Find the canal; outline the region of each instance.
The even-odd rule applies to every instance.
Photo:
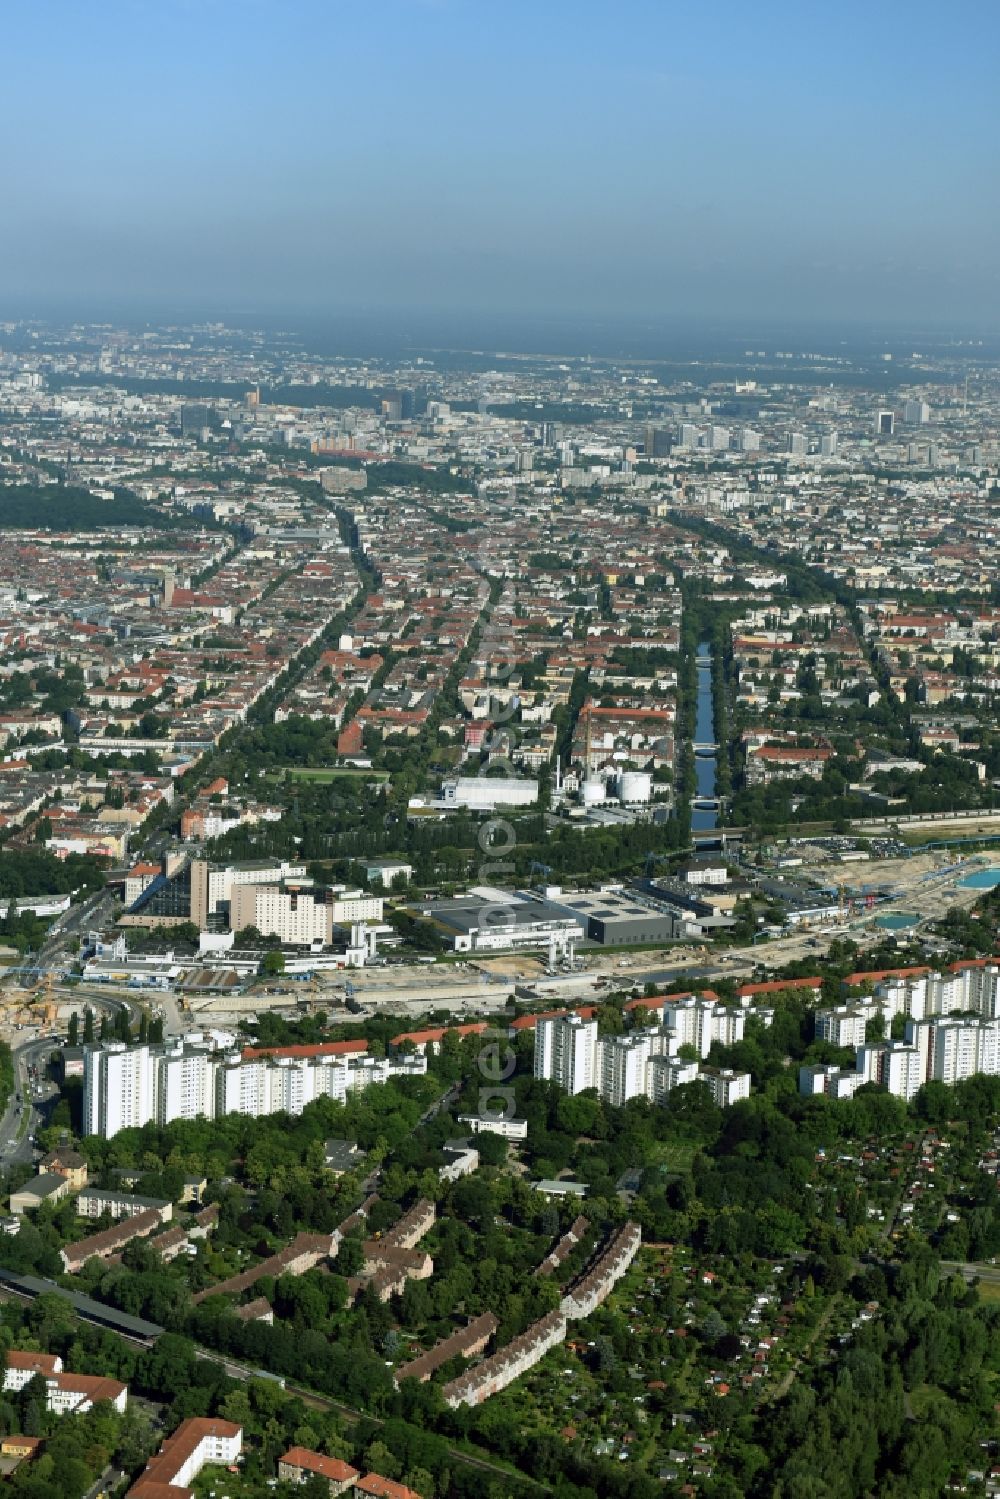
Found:
[[[711,664],[697,667],[697,690],[694,740],[698,743],[712,743],[715,739]],[[694,755],[696,786],[695,802],[701,798],[714,798],[716,794],[716,754],[701,752]],[[701,809],[692,804],[691,819],[692,832],[716,829],[719,813],[714,809]],[[711,642],[706,640],[699,643],[697,653],[699,661],[711,661]]]

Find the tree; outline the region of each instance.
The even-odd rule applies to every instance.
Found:
[[[336,1259],[337,1273],[345,1278],[360,1273],[364,1260],[364,1255],[360,1239],[347,1235],[340,1241]]]
[[[397,1480],[402,1470],[401,1464],[385,1444],[380,1441],[376,1440],[370,1443],[364,1454],[364,1459],[369,1471],[377,1473],[384,1477]]]
[[[285,957],[283,952],[278,949],[274,949],[265,955],[260,965],[260,974],[271,976],[280,974],[285,971]]]
[[[68,1045],[75,1048],[79,1043],[79,1017],[78,1012],[74,1011],[71,1015],[69,1022],[67,1035]]]

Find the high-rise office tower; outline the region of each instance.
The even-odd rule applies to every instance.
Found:
[[[199,438],[210,430],[211,422],[211,410],[207,405],[186,403],[181,408],[180,416],[181,436]]]

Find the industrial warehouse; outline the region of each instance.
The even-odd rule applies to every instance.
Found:
[[[479,952],[518,949],[554,949],[558,956],[570,956],[578,946],[589,944],[609,946],[659,944],[682,936],[682,918],[656,897],[615,884],[594,891],[564,892],[561,886],[547,886],[538,891],[479,889],[460,899],[442,901],[411,907],[412,914],[434,922],[446,934],[456,952]]]

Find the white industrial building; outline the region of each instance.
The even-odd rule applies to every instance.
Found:
[[[441,801],[444,806],[456,809],[464,807],[477,812],[491,812],[500,807],[530,806],[536,802],[538,797],[538,783],[534,778],[475,776],[449,779],[443,783]]]
[[[467,1126],[471,1133],[491,1133],[510,1140],[523,1140],[527,1138],[528,1130],[528,1122],[526,1118],[510,1117],[500,1114],[458,1115],[458,1122]]]

